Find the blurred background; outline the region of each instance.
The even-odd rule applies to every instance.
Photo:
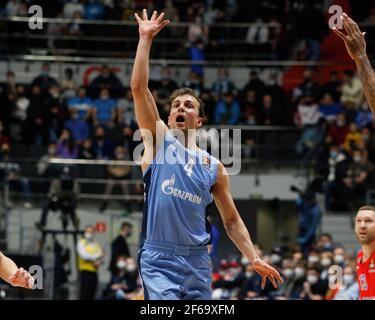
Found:
[[[211,136],[210,128],[239,128],[241,132],[241,172],[231,177],[232,193],[240,213],[262,257],[282,271],[286,283],[276,290],[269,286],[260,291],[260,280],[226,235],[216,208],[210,208],[210,220],[212,225],[213,299],[357,299],[358,291],[355,276],[355,255],[358,249],[353,227],[356,210],[363,204],[374,204],[375,182],[375,122],[364,99],[360,82],[342,41],[328,29],[329,6],[339,4],[367,33],[368,53],[372,62],[375,51],[375,1],[340,1],[162,0],[50,0],[46,1],[0,0],[0,249],[22,266],[41,265],[44,271],[43,290],[25,291],[0,282],[0,299],[142,299],[143,294],[137,271],[137,252],[140,243],[143,200],[143,183],[140,168],[134,161],[133,152],[139,143],[132,138],[137,128],[129,82],[138,39],[138,29],[133,14],[143,9],[163,11],[172,23],[157,36],[152,48],[149,86],[155,98],[162,119],[166,119],[169,112],[168,97],[174,89],[185,85],[198,92],[205,104],[206,119],[200,135]],[[43,8],[43,29],[30,30],[28,8],[35,4]],[[341,290],[328,287],[330,265],[341,265],[343,273]],[[90,251],[83,245],[82,238],[95,239],[95,248]],[[220,139],[213,136],[210,147],[220,145]],[[91,266],[83,261],[88,257],[98,258]]]

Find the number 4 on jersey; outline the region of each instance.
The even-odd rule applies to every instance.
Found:
[[[195,164],[193,159],[189,159],[188,163],[185,165],[184,169],[187,173],[188,176],[191,177],[193,170],[193,165]]]

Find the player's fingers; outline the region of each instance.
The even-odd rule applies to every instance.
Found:
[[[161,23],[163,20],[165,14],[164,13],[163,11],[157,18],[156,21],[159,23]]]
[[[362,32],[362,35],[365,36],[366,34],[366,32]]]
[[[148,20],[147,11],[146,9],[143,9],[143,20],[146,21]]]
[[[268,277],[273,285],[275,289],[276,287],[277,289],[277,284],[273,275],[272,274],[268,276]]]
[[[354,36],[355,30],[353,26],[349,21],[349,18],[348,17],[344,12],[343,17],[343,24],[345,28],[345,29],[351,37],[353,34]]]
[[[331,29],[333,30],[332,31],[337,35],[343,40],[346,41],[346,37],[345,34],[340,31],[335,27]]]
[[[157,11],[155,10],[154,10],[150,20],[152,21],[156,19],[157,15]]]
[[[267,277],[263,275],[262,276],[261,289],[264,289],[266,283]]]
[[[170,21],[168,20],[166,20],[162,22],[159,26],[159,30],[160,30],[170,23]]]
[[[142,21],[142,20],[136,12],[134,15],[138,23],[141,23]]]

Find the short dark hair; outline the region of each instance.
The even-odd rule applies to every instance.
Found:
[[[121,229],[123,229],[125,227],[131,228],[134,226],[132,224],[128,222],[124,222],[123,224],[122,222]]]
[[[185,95],[189,95],[193,97],[198,101],[200,106],[199,111],[199,115],[200,117],[204,117],[205,113],[204,112],[204,104],[197,93],[192,89],[187,87],[183,87],[185,88],[176,89],[178,90],[173,91],[169,99],[170,105],[172,104],[172,103],[177,97]]]

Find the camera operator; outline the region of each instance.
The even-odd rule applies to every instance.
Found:
[[[68,223],[68,216],[70,216],[72,222],[76,230],[80,229],[79,228],[79,222],[78,218],[76,214],[77,198],[76,198],[79,191],[79,184],[74,178],[69,167],[65,166],[62,170],[61,175],[57,178],[52,180],[50,187],[48,198],[43,207],[40,222],[35,224],[39,229],[43,231],[47,223],[48,214],[50,210],[55,211],[60,210],[62,213],[63,229],[66,230]],[[43,243],[44,234],[42,241]]]

